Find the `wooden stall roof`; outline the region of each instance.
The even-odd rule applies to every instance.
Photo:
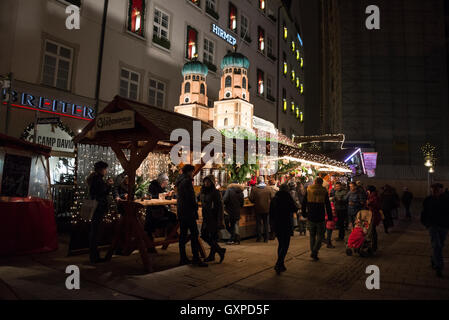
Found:
[[[126,129],[113,131],[113,140],[117,143],[124,143],[127,141],[142,141],[155,140],[159,141],[158,149],[169,148],[178,142],[170,142],[170,135],[176,129],[186,129],[192,140],[193,136],[193,121],[200,121],[201,127],[201,134],[208,129],[216,130],[210,124],[191,117],[127,99],[116,96],[113,101],[106,106],[99,114],[121,112],[119,111],[130,110],[135,112],[135,117],[136,127],[133,129]],[[110,132],[98,132],[94,135],[95,119],[85,127],[81,133],[74,138],[74,143],[93,144],[107,146],[110,144]]]
[[[15,149],[20,150],[28,151],[48,157],[50,156],[51,149],[50,147],[39,144],[32,143],[27,141],[12,137],[2,134],[0,134],[0,147],[6,147]]]

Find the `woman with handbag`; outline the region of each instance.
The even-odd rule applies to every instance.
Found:
[[[89,240],[89,247],[90,263],[96,263],[105,261],[104,259],[100,259],[98,249],[98,236],[100,225],[104,216],[108,210],[108,202],[107,198],[114,182],[110,179],[106,182],[103,180],[107,173],[108,164],[102,161],[98,161],[94,166],[95,171],[90,174],[87,179],[87,183],[89,188],[89,199],[97,202],[96,208],[92,216]]]

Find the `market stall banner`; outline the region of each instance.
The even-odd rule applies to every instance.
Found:
[[[37,127],[36,143],[48,146],[52,148],[52,151],[58,151],[72,153],[74,152],[74,148],[73,137],[62,125],[54,124],[38,124]],[[24,133],[25,140],[33,142],[34,136],[34,126],[29,126]]]
[[[364,152],[363,154],[365,166],[368,177],[373,177],[375,176],[375,172],[377,165],[377,157],[378,153],[376,152]]]
[[[97,116],[96,123],[96,131],[105,131],[126,129],[130,129],[135,127],[135,112],[126,110],[121,112],[113,113],[104,113]]]

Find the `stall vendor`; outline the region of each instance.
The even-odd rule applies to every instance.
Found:
[[[169,211],[168,207],[164,205],[158,206],[149,206],[147,209],[145,225],[145,230],[148,234],[150,238],[152,238],[152,234],[156,229],[163,228],[167,228],[168,233],[176,226],[176,222],[177,218],[175,213]],[[169,180],[167,174],[161,173],[156,180],[151,181],[149,187],[148,192],[152,199],[158,199],[160,193],[165,193],[168,185]]]

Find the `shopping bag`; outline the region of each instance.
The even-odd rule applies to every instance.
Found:
[[[98,203],[96,200],[92,200],[86,199],[88,200],[84,200],[81,206],[79,214],[80,214],[80,216],[83,220],[90,221],[98,205]]]

